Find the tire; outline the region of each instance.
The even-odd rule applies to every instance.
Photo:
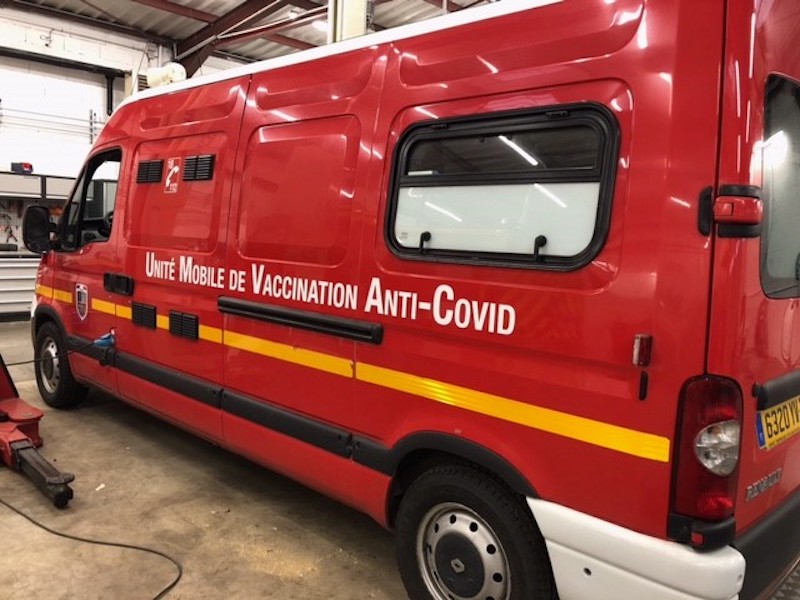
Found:
[[[54,322],[45,322],[37,332],[35,346],[35,371],[38,389],[42,398],[47,405],[56,408],[68,408],[76,406],[85,399],[88,389],[75,380],[71,371],[67,354],[68,349],[62,332]]]
[[[401,502],[396,523],[396,547],[399,570],[409,596],[413,600],[550,600],[555,597],[553,580],[544,541],[522,498],[513,494],[498,481],[482,471],[463,465],[449,464],[436,467],[424,473],[411,484]]]

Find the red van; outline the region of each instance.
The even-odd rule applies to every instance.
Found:
[[[800,557],[800,155],[800,5],[794,0],[747,2],[676,0],[506,0],[413,25],[145,92],[115,111],[88,159],[56,232],[50,232],[43,209],[28,210],[25,222],[27,248],[43,253],[32,323],[41,395],[52,407],[79,403],[88,387],[99,388],[354,507],[396,531],[399,569],[413,600],[494,599],[732,600],[768,594]],[[112,347],[91,343],[113,331]]]

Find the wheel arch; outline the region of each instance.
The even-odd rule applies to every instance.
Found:
[[[391,472],[393,476],[387,497],[387,525],[393,528],[401,500],[408,486],[424,472],[440,464],[453,463],[470,465],[488,474],[506,486],[513,492],[524,497],[538,497],[538,494],[530,481],[522,475],[520,471],[503,457],[486,447],[469,440],[437,432],[427,432],[412,435],[400,441],[390,452],[392,464]]]
[[[53,322],[59,329],[66,340],[67,338],[66,330],[60,315],[52,306],[46,305],[39,305],[35,310],[31,320],[31,329],[32,343],[35,345],[36,336],[41,327],[47,322]]]
[[[81,403],[89,390],[84,383],[74,376],[70,365],[69,354],[81,348],[69,348],[72,341],[67,332],[60,314],[56,309],[48,305],[41,305],[36,308],[31,319],[31,330],[37,385],[41,396],[45,403],[54,408],[71,408]],[[40,339],[55,346],[55,353],[48,346],[47,355],[40,353]],[[46,327],[53,331],[46,337],[42,337]],[[51,364],[49,368],[44,365]]]

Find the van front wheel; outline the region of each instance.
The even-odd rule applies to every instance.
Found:
[[[47,405],[56,408],[68,408],[80,404],[84,399],[87,393],[87,388],[76,381],[72,375],[67,354],[67,347],[60,329],[52,322],[47,322],[41,326],[36,336],[35,352],[36,362],[35,373],[40,394]]]
[[[411,599],[418,600],[486,600],[551,600],[554,596],[552,578],[543,538],[526,508],[523,499],[514,495],[496,480],[478,470],[462,465],[442,465],[426,472],[411,484],[401,502],[397,520],[397,558],[401,576]]]

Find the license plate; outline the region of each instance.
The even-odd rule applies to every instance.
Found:
[[[756,426],[759,446],[763,449],[770,449],[783,442],[800,431],[800,395],[773,407],[757,412]]]

